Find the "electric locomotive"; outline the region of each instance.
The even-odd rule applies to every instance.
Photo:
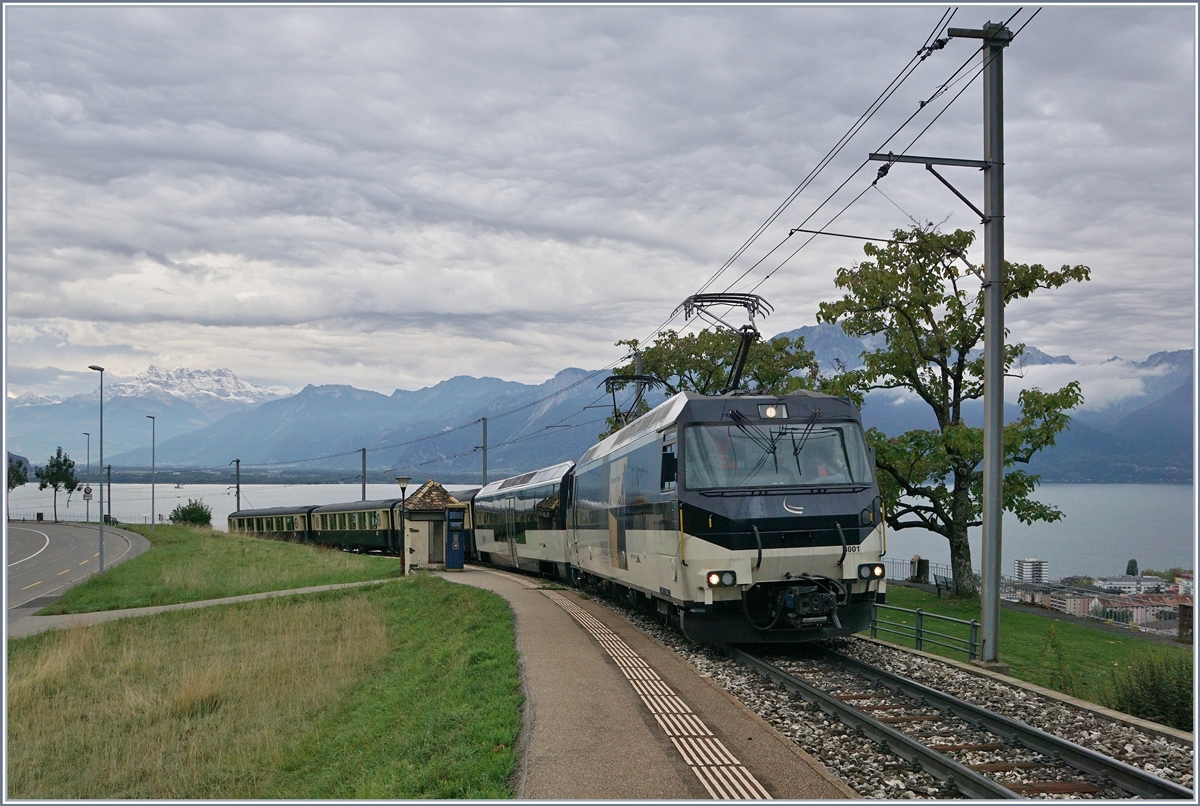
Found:
[[[742,395],[717,397],[681,392],[588,450],[566,478],[568,558],[576,574],[614,583],[655,600],[660,612],[675,614],[688,637],[711,642],[790,642],[858,631],[869,623],[872,602],[885,599],[885,533],[872,453],[865,442],[859,413],[850,401],[810,391],[784,396]]]

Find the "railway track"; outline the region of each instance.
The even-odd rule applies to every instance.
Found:
[[[1138,797],[1196,800],[1192,790],[1105,755],[864,662],[830,650],[801,664],[790,663],[787,670],[736,647],[727,647],[730,656],[851,727],[937,779],[953,784],[963,795],[974,798],[1005,799],[1045,796],[1061,796],[1108,799]]]

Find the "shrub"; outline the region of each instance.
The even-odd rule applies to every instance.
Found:
[[[180,504],[171,512],[169,519],[172,523],[199,526],[211,526],[211,508],[199,500],[194,500],[189,498],[186,504]]]
[[[1191,731],[1193,726],[1193,662],[1190,655],[1182,653],[1149,652],[1137,658],[1122,670],[1112,672],[1109,691],[1104,694],[1104,704],[1125,713],[1147,719],[1185,731]]]
[[[1078,682],[1074,671],[1069,663],[1061,643],[1058,629],[1052,620],[1047,626],[1046,641],[1046,650],[1053,688],[1072,696],[1078,696]]]

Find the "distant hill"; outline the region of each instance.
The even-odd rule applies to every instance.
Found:
[[[159,443],[157,457],[160,466],[221,467],[238,457],[245,467],[273,467],[285,470],[312,468],[339,469],[352,476],[361,470],[360,448],[368,448],[369,476],[394,471],[426,472],[448,480],[477,480],[481,467],[482,417],[489,417],[489,477],[494,478],[579,457],[596,440],[611,409],[600,385],[604,375],[573,368],[564,370],[543,384],[529,385],[492,378],[457,377],[417,391],[398,390],[390,396],[346,386],[307,386],[299,394],[227,416],[215,423]],[[147,465],[150,456],[144,447],[114,457],[114,462],[130,465]],[[317,462],[293,462],[322,456]]]
[[[241,380],[228,369],[204,370],[177,369],[165,371],[151,365],[148,370],[126,383],[106,387],[104,413],[106,465],[119,454],[144,445],[149,456],[152,429],[146,415],[155,415],[156,436],[159,444],[175,436],[198,430],[233,412],[246,410],[267,401],[292,396],[292,391],[284,387],[258,387]],[[91,435],[92,461],[99,461],[99,388],[96,392],[70,397],[60,401],[56,398],[28,395],[6,401],[8,446],[41,462],[60,446],[80,464],[86,463],[86,432]]]
[[[371,479],[393,473],[424,474],[450,482],[476,482],[480,473],[481,417],[489,418],[489,479],[577,458],[594,443],[612,407],[601,386],[605,374],[570,368],[541,384],[524,384],[488,377],[457,376],[427,388],[384,394],[343,385],[309,386],[295,394],[245,385],[226,371],[150,371],[136,385],[126,384],[105,403],[105,460],[120,468],[150,467],[150,427],[146,414],[157,416],[157,460],[160,471],[173,466],[224,473],[233,459],[241,459],[243,470],[283,478],[355,478],[360,470],[360,448],[367,448]],[[1143,362],[1126,362],[1143,380],[1144,392],[1098,412],[1078,411],[1056,446],[1037,456],[1030,467],[1047,481],[1186,482],[1192,481],[1192,350],[1156,353]],[[41,462],[60,444],[81,465],[86,464],[84,431],[92,434],[92,461],[98,463],[98,402],[95,394],[30,405],[8,404],[8,447]],[[865,424],[892,435],[936,425],[925,403],[879,392],[868,395],[862,409]],[[838,361],[856,367],[867,345],[831,325],[817,325],[780,335],[803,336],[826,372]],[[1027,347],[1027,364],[1074,363],[1069,356],[1051,356]],[[975,427],[982,423],[982,403],[974,400],[964,406],[964,419]],[[1020,415],[1015,406],[1005,407],[1010,420]]]

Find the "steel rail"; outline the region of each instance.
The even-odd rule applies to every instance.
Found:
[[[976,799],[1021,799],[1021,795],[922,744],[901,731],[884,724],[809,683],[732,646],[726,646],[727,650],[735,660],[755,670],[850,726],[859,730],[870,739],[886,747],[888,751],[908,761],[917,763],[929,774],[940,780],[953,782],[963,794]]]
[[[1005,716],[997,714],[948,694],[826,648],[826,653],[856,672],[887,686],[998,734],[1017,741],[1027,747],[1050,757],[1056,757],[1068,765],[1086,773],[1107,775],[1118,788],[1142,797],[1180,799],[1195,801],[1196,797],[1192,790],[1100,753]]]

